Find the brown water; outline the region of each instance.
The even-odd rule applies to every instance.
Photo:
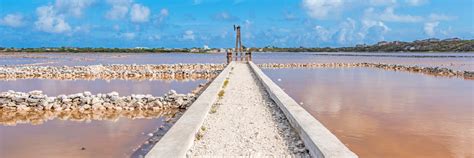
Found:
[[[366,68],[347,68],[345,69],[288,69],[264,70],[264,72],[307,110],[327,127],[345,144],[353,151],[361,157],[425,157],[430,158],[437,157],[441,158],[452,157],[474,157],[473,149],[474,145],[474,82],[467,80],[427,76],[427,75],[382,70]]]
[[[39,125],[32,125],[27,122],[11,126],[0,125],[0,158],[33,157],[114,157],[128,157],[132,154],[134,149],[140,146],[148,138],[147,134],[152,132],[163,124],[164,117],[149,119],[131,119],[123,117],[119,117],[112,120],[75,121],[54,119],[52,120],[47,120]],[[33,90],[43,90],[45,94],[52,96],[90,91],[94,94],[116,91],[121,95],[140,94],[151,94],[155,96],[160,96],[172,89],[176,90],[179,93],[189,93],[201,83],[208,82],[206,80],[172,81],[154,80],[150,81],[120,80],[59,80],[37,79],[22,79],[11,81],[0,81],[0,91],[12,90],[26,92]]]

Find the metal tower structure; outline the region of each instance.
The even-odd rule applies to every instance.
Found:
[[[241,27],[238,25],[234,25],[234,30],[236,33],[236,41],[234,52],[236,53],[231,52],[227,52],[227,62],[229,63],[231,62],[233,58],[232,56],[235,55],[235,57],[234,61],[238,61],[240,57],[240,61],[244,61],[245,58],[245,61],[250,61],[251,59],[251,53],[249,49],[248,52],[243,52],[246,51],[242,49],[244,49],[241,40]]]

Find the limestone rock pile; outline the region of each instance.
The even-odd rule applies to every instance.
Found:
[[[56,79],[95,79],[99,78],[104,79],[172,79],[203,78],[212,78],[218,75],[225,66],[224,64],[173,64],[151,65],[153,64],[141,65],[111,64],[113,65],[102,65],[80,66],[8,66],[0,67],[0,79],[18,79],[33,78]]]
[[[177,94],[173,89],[162,97],[157,97],[150,95],[135,94],[130,96],[121,96],[116,92],[112,92],[105,94],[101,94],[101,93],[94,95],[88,92],[66,95],[61,95],[54,97],[49,97],[40,91],[32,91],[27,93],[10,91],[0,93],[0,109],[3,110],[31,111],[32,110],[44,110],[61,111],[76,110],[83,111],[90,110],[94,111],[109,110],[115,110],[117,111],[126,110],[130,111],[135,110],[150,110],[157,111],[162,109],[177,108],[186,108],[196,99],[196,95],[192,93],[186,94]]]

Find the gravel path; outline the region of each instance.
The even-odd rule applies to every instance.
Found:
[[[308,157],[308,153],[301,140],[277,106],[269,97],[252,72],[247,64],[243,63],[236,63],[229,77],[229,84],[224,88],[225,94],[214,106],[218,105],[216,111],[211,110],[205,121],[201,130],[197,137],[194,145],[188,153],[188,156],[249,156],[253,157],[272,156],[297,156]]]

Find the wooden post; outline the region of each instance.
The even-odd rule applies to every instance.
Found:
[[[232,51],[227,51],[227,63],[229,64],[232,60]]]

